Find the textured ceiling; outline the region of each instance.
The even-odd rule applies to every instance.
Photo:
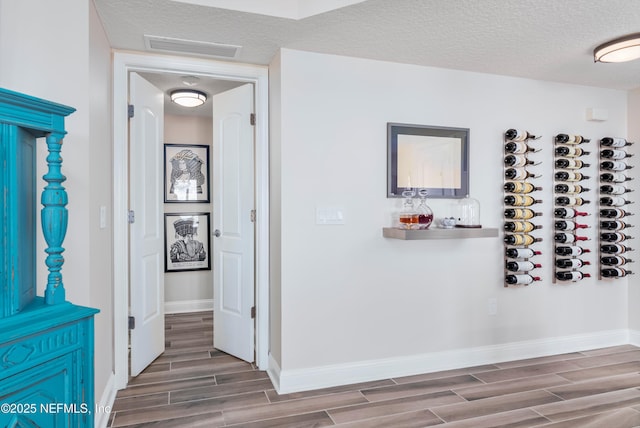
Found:
[[[627,90],[640,87],[640,60],[618,64],[594,63],[592,53],[594,47],[606,41],[627,34],[640,32],[640,0],[370,0],[300,20],[294,20],[165,0],[94,0],[113,48],[145,51],[143,34],[243,46],[234,61],[267,65],[280,47],[286,48],[430,66]],[[526,101],[520,99],[514,93],[514,101]]]

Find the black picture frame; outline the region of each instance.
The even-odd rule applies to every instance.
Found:
[[[164,218],[165,252],[165,272],[176,272],[202,270],[211,270],[210,214],[202,212],[194,213],[165,213]]]
[[[469,128],[460,128],[397,123],[387,123],[387,198],[393,198],[402,197],[402,192],[410,188],[414,189],[427,188],[429,198],[463,198],[469,194]]]
[[[164,144],[164,203],[210,203],[210,197],[209,145]]]

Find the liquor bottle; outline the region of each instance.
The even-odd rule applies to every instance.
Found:
[[[590,154],[591,153],[581,149],[583,148],[564,146],[557,146],[555,149],[555,155],[558,156],[573,157],[577,157]]]
[[[632,260],[622,256],[603,256],[600,261],[602,265],[613,266],[622,266],[628,263],[630,263],[634,261]]]
[[[625,175],[621,173],[617,172],[605,172],[607,173],[602,173],[600,176],[600,181],[604,182],[623,183],[627,181],[633,180],[633,178],[632,177],[628,177]]]
[[[633,168],[633,166],[629,165],[624,162],[620,161],[604,161],[600,163],[600,167],[602,170],[613,171],[624,171],[624,170]]]
[[[633,189],[629,189],[621,185],[615,184],[611,185],[611,184],[600,185],[600,193],[614,195],[621,195],[633,191]]]
[[[543,190],[542,187],[538,187],[528,182],[523,182],[518,181],[514,182],[506,182],[504,185],[504,190],[508,192],[515,193],[530,193],[534,191],[538,191]]]
[[[555,246],[555,254],[561,256],[579,256],[585,253],[591,252],[590,249],[577,246]]]
[[[561,144],[575,144],[588,143],[590,140],[583,137],[579,135],[563,134],[558,134],[555,138],[555,142]]]
[[[584,199],[579,197],[565,196],[560,196],[555,198],[555,201],[556,205],[567,206],[569,205],[574,206],[579,206],[590,203],[590,201]]]
[[[567,244],[571,244],[578,241],[585,241],[589,239],[589,238],[582,236],[577,236],[569,233],[559,232],[561,233],[556,233],[554,236],[554,241],[557,243]]]
[[[603,244],[605,245],[601,245],[600,249],[601,253],[608,254],[622,254],[629,251],[633,251],[633,249],[622,244]]]
[[[604,242],[617,243],[622,242],[629,239],[633,239],[633,237],[620,232],[604,232],[600,234],[600,240]]]
[[[633,143],[626,140],[622,138],[609,137],[605,137],[600,140],[601,147],[602,146],[613,147],[622,147],[632,145]]]
[[[602,158],[618,160],[633,156],[634,155],[630,154],[623,150],[609,149],[605,149],[600,151],[600,155]]]
[[[510,274],[505,276],[505,282],[510,285],[528,285],[536,281],[540,281],[540,277],[527,274]]]
[[[529,248],[507,248],[505,251],[506,257],[513,258],[529,258],[541,254],[541,251],[537,251]]]
[[[514,168],[509,168],[505,170],[505,178],[512,180],[524,180],[528,178],[536,178],[540,176],[535,174],[534,174],[521,167]]]
[[[616,231],[628,228],[634,226],[629,224],[622,221],[616,220],[608,220],[604,221],[600,221],[600,228],[605,230],[609,230]]]
[[[589,214],[585,212],[578,211],[572,208],[567,208],[561,207],[555,209],[554,212],[555,217],[560,218],[572,218],[580,216],[586,216]]]
[[[623,206],[627,204],[631,204],[634,202],[632,201],[626,200],[622,197],[618,196],[605,196],[600,198],[600,205],[607,206],[612,206],[619,207]]]
[[[570,171],[559,171],[554,174],[556,181],[571,182],[585,180],[590,177],[582,174],[582,173]]]
[[[560,280],[561,281],[578,281],[584,278],[588,278],[591,275],[587,273],[583,273],[579,271],[558,271],[555,275],[556,279]]]
[[[541,267],[541,264],[537,264],[529,261],[508,261],[505,266],[507,271],[516,272],[526,272]]]
[[[527,195],[522,195],[516,194],[518,195],[508,195],[504,197],[504,203],[509,206],[530,206],[537,203],[543,202],[532,197]]]
[[[505,144],[504,149],[506,153],[520,154],[524,154],[528,152],[537,152],[541,149],[536,149],[529,146],[523,142],[514,141],[510,141]]]
[[[625,276],[633,273],[632,271],[621,268],[609,267],[611,268],[607,268],[601,269],[601,275],[606,278],[612,278],[623,277]]]
[[[543,213],[535,212],[531,209],[513,208],[509,208],[504,210],[504,216],[509,219],[524,220],[530,219],[537,216],[541,216]]]
[[[540,242],[543,240],[540,238],[534,238],[533,236],[526,234],[505,234],[504,239],[505,244],[509,245],[518,246],[527,246],[531,245],[535,242]]]
[[[589,265],[590,262],[575,258],[560,258],[555,260],[555,267],[563,269],[576,269],[581,267],[585,265]]]
[[[504,166],[515,167],[522,167],[528,165],[534,165],[535,163],[527,158],[523,155],[517,154],[510,154],[504,157]]]
[[[568,193],[575,194],[589,191],[591,189],[581,186],[581,185],[561,183],[562,184],[556,184],[554,188],[555,192],[558,193]]]
[[[599,215],[600,213],[600,217],[607,218],[617,219],[632,215],[634,214],[623,210],[619,208],[605,208],[600,210]]]
[[[540,136],[537,137],[527,131],[514,129],[508,129],[505,133],[505,139],[509,140],[518,141],[535,140],[540,138]]]
[[[555,222],[555,229],[557,230],[561,230],[572,231],[572,230],[588,228],[590,226],[583,224],[579,224],[573,221],[569,220],[559,220]]]
[[[529,232],[533,230],[541,229],[543,227],[540,225],[534,225],[533,223],[526,221],[509,221],[504,223],[504,230],[508,232],[519,233],[525,233]]]
[[[579,169],[591,166],[589,164],[577,159],[570,159],[560,158],[555,160],[555,168],[572,169]]]

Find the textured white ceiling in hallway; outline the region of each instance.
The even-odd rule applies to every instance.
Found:
[[[369,0],[298,20],[288,19],[166,0],[94,0],[113,48],[145,51],[144,34],[243,46],[235,61],[267,65],[280,47],[422,65],[620,89],[640,88],[640,60],[619,64],[594,63],[592,53],[594,47],[613,38],[640,31],[640,0]],[[522,101],[514,93],[514,101]]]
[[[365,0],[271,0],[267,1],[261,0],[173,0],[180,2],[239,11],[292,19],[300,19],[348,6],[349,5],[359,3]]]

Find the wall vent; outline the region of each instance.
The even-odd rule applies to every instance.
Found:
[[[241,46],[208,42],[196,41],[172,38],[146,35],[144,37],[147,50],[196,55],[221,58],[236,58],[240,50]]]

